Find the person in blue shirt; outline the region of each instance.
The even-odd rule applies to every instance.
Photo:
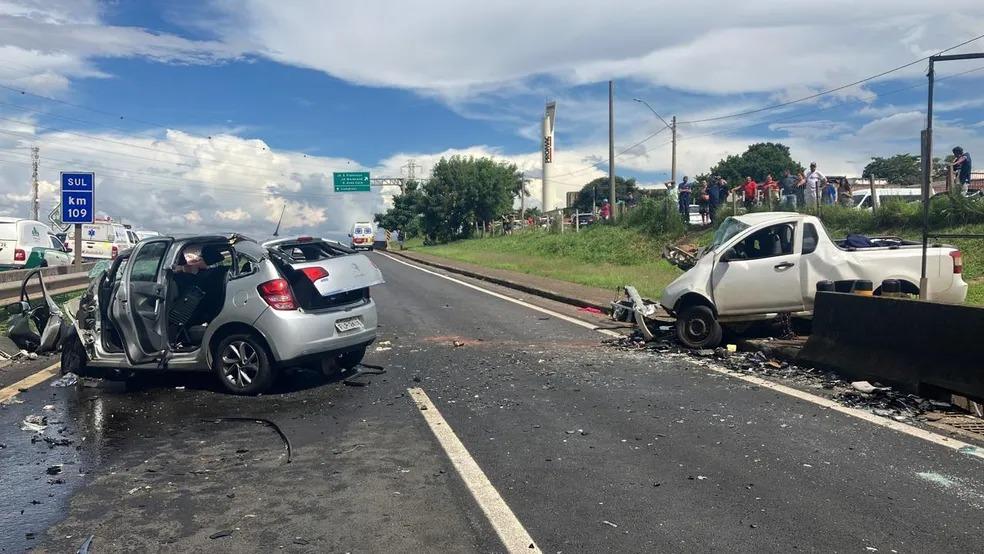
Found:
[[[712,223],[714,220],[714,215],[720,202],[721,195],[720,186],[720,177],[715,175],[711,177],[706,190],[708,198],[708,208],[709,218]]]
[[[954,157],[953,168],[957,173],[957,182],[962,193],[966,195],[969,189],[969,185],[971,180],[972,162],[969,154],[965,152],[960,145],[952,149]]]
[[[691,203],[692,185],[689,181],[688,176],[684,176],[682,181],[678,187],[678,195],[679,199],[678,203],[679,207],[679,211],[685,223],[689,223],[689,207]]]

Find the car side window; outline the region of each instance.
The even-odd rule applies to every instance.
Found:
[[[253,274],[256,270],[256,262],[244,255],[237,253],[236,258],[236,271],[235,276],[240,277]]]
[[[732,259],[739,260],[753,260],[793,254],[794,223],[783,223],[767,227],[752,234],[737,243],[732,249],[735,255]]]
[[[51,243],[51,247],[58,250],[64,250],[64,247],[61,241],[56,237],[52,235],[49,235],[49,239]]]
[[[806,223],[804,226],[802,252],[804,255],[813,253],[816,250],[819,238],[816,228],[812,223]]]
[[[131,258],[130,262],[131,266],[130,278],[131,282],[155,282],[164,256],[170,243],[164,241],[146,243],[140,247]]]

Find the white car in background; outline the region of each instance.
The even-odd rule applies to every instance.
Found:
[[[30,267],[39,267],[68,265],[72,263],[73,258],[68,247],[57,238],[45,224],[35,220],[7,217],[1,217],[0,222],[0,269],[22,269],[30,263]]]
[[[133,247],[140,241],[140,237],[133,231],[122,224],[113,222],[109,220],[105,220],[81,225],[82,235],[82,245],[81,254],[83,259],[92,260],[113,260],[123,251]],[[66,241],[70,244],[74,244],[75,225],[68,229]]]

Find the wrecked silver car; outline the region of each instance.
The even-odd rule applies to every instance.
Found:
[[[270,388],[280,367],[317,363],[322,367],[351,368],[359,363],[376,336],[377,313],[369,288],[383,282],[381,273],[367,257],[336,244],[309,237],[280,240],[262,245],[240,236],[153,237],[140,242],[134,249],[121,253],[108,269],[95,276],[82,298],[73,331],[63,341],[62,371],[83,374],[92,367],[127,371],[191,370],[214,371],[226,389],[235,394],[258,394]]]

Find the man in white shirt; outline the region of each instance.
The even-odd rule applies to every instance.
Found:
[[[816,162],[811,162],[810,169],[806,175],[806,191],[808,200],[811,205],[815,205],[819,200],[820,188],[827,183],[827,179],[819,170],[818,172]]]

